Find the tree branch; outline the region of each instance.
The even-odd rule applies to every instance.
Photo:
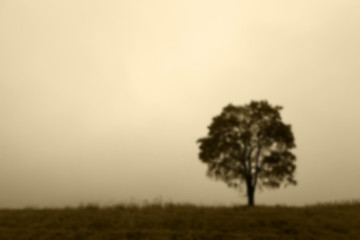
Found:
[[[242,160],[244,161],[241,161],[246,171],[247,172],[248,172],[248,168],[246,164],[246,159],[247,147],[248,147],[246,142],[244,142],[244,147],[242,156],[243,158]]]
[[[244,146],[243,155],[246,160],[247,145],[246,142],[244,142]]]
[[[258,175],[260,171],[261,167],[259,165],[259,160],[262,147],[260,144],[261,143],[258,143],[258,147],[256,148],[258,148],[256,156],[256,160],[255,171],[254,177],[253,188],[255,189],[257,182]]]
[[[249,164],[248,168],[249,176],[252,176],[252,161],[251,156],[253,151],[253,147],[250,146],[250,148],[246,158],[247,158],[248,162],[248,166]]]
[[[234,159],[239,161],[240,162],[242,166],[244,171],[247,172],[247,168],[244,160],[241,155],[240,157],[233,153],[230,153],[230,157]]]

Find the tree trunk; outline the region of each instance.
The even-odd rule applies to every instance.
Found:
[[[252,185],[251,182],[249,183],[247,183],[247,192],[248,202],[248,206],[254,206],[254,196],[255,190]]]

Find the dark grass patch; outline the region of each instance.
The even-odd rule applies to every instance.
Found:
[[[53,209],[42,209],[30,208],[18,210],[0,210],[0,240],[57,239],[71,240],[76,239],[105,239],[127,240],[131,239],[162,240],[176,239],[195,240],[204,239],[208,240],[237,239],[267,239],[286,240],[291,239],[298,240],[325,239],[329,240],[336,239],[360,239],[360,202],[342,204],[331,204],[301,207],[270,207],[262,206],[250,208],[238,206],[230,207],[206,207],[190,205],[163,204],[145,205],[119,205],[111,207],[100,207],[96,205],[86,205],[75,208]]]

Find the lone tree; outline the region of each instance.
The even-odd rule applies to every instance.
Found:
[[[279,111],[283,108],[279,106],[272,106],[266,101],[251,101],[250,104],[242,106],[235,106],[231,104],[224,107],[220,115],[214,117],[209,129],[208,135],[198,140],[200,149],[199,158],[208,165],[208,176],[213,178],[222,180],[231,187],[241,190],[244,183],[246,187],[249,207],[254,205],[254,196],[256,188],[278,188],[283,184],[287,185],[289,184],[296,185],[294,178],[296,156],[289,151],[295,147],[294,138],[291,128],[291,126],[283,123]]]

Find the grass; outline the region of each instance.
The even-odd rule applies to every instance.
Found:
[[[207,207],[184,204],[152,204],[143,206],[135,205],[121,205],[109,207],[100,207],[95,204],[84,205],[76,208],[50,209],[41,209],[31,208],[15,210],[4,209],[0,211],[0,240],[26,240],[30,239],[43,240],[76,240],[80,239],[95,240],[128,240],[132,239],[147,240],[228,240],[238,239],[249,240],[298,240],[302,239],[306,240],[319,239],[330,240],[334,239],[339,240],[343,239],[360,240],[360,202],[348,203],[326,204],[302,207],[291,207],[279,206],[273,207],[259,206],[251,208],[239,206],[229,207]]]

